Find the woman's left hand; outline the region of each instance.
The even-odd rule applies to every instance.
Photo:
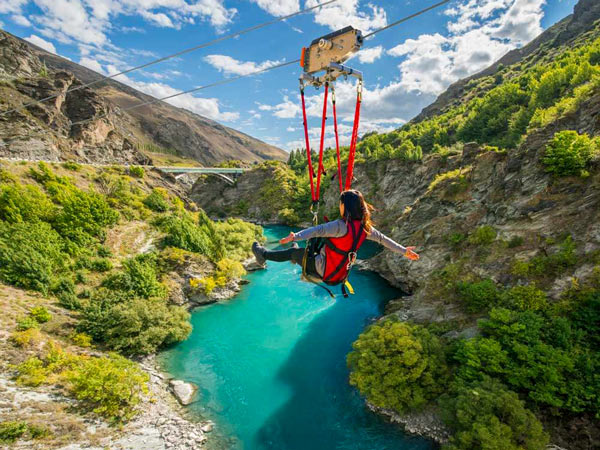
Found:
[[[286,244],[293,241],[295,237],[295,234],[292,232],[290,232],[290,233],[287,237],[283,238],[279,241],[282,244]]]
[[[413,261],[415,261],[419,260],[420,256],[413,250],[417,247],[407,247],[407,248],[406,252],[404,256]]]

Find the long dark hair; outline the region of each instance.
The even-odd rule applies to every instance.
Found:
[[[361,192],[354,190],[346,190],[340,194],[340,201],[344,206],[344,220],[349,221],[360,220],[366,232],[370,233],[373,227],[373,223],[371,219],[371,213],[374,209],[370,204],[366,202]]]

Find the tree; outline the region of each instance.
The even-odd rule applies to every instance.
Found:
[[[369,327],[353,345],[353,350],[346,359],[351,370],[350,383],[358,388],[368,401],[377,406],[392,409],[401,413],[423,406],[443,391],[447,377],[447,368],[441,342],[424,327],[391,320],[386,320]]]

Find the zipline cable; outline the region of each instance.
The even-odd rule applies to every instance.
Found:
[[[403,23],[419,16],[448,3],[453,0],[443,0],[429,7],[419,11],[411,15],[402,18],[396,21],[374,31],[363,36],[365,39],[378,33]]]
[[[341,0],[329,0],[324,2],[288,15],[284,16],[247,28],[243,30],[225,35],[215,39],[180,51],[140,65],[125,70],[108,76],[103,76],[99,79],[80,85],[74,87],[61,94],[55,94],[46,97],[0,113],[1,116],[24,109],[28,107],[54,99],[61,95],[76,91],[117,77],[123,75],[157,64],[194,51],[211,46],[229,39],[232,39],[243,35],[266,27],[309,12],[321,7],[326,6]]]
[[[123,108],[119,108],[119,112],[125,112],[145,106],[163,101],[186,94],[188,94],[213,87],[231,83],[232,82],[244,78],[253,76],[272,70],[298,63],[300,62],[300,58],[295,60],[279,64],[247,74],[225,79],[212,83],[176,93],[162,98],[154,98],[148,101]],[[98,120],[106,117],[111,113],[104,113],[104,114],[80,121],[72,123],[71,126],[80,125],[92,121]]]

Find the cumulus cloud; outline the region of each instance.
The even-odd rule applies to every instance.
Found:
[[[369,64],[374,62],[382,57],[383,51],[383,46],[377,46],[375,47],[363,48],[358,54],[358,59],[361,63],[365,64]]]
[[[51,53],[52,53],[56,54],[57,52],[55,47],[52,43],[47,41],[40,37],[32,34],[29,37],[23,38],[27,41]]]
[[[24,7],[29,3],[35,4],[42,14],[32,14],[25,19],[35,24],[43,36],[65,43],[80,43],[102,47],[110,44],[108,34],[113,27],[112,23],[120,16],[140,16],[148,23],[160,27],[180,28],[185,24],[193,24],[199,21],[207,21],[220,32],[231,22],[237,13],[237,9],[225,7],[224,0],[84,0],[3,0],[0,4],[0,14],[14,14],[15,20],[23,22],[21,18]],[[131,27],[131,31],[141,31]]]
[[[18,25],[26,27],[31,27],[31,23],[27,18],[22,15],[13,15],[11,18],[12,21]]]
[[[385,10],[381,7],[368,3],[367,8],[359,9],[359,0],[340,0],[336,2],[315,10],[314,17],[315,22],[328,27],[333,30],[337,30],[350,25],[366,33],[387,25],[387,16]],[[312,7],[322,3],[322,0],[306,0],[305,8]]]
[[[289,15],[299,10],[300,8],[300,4],[299,0],[251,0],[255,3],[270,14],[279,17]]]
[[[248,61],[240,61],[229,56],[225,55],[218,55],[208,55],[203,59],[217,69],[225,74],[242,75],[248,75],[252,73],[270,68],[283,62],[284,61],[269,61],[269,60],[259,63]]]
[[[388,51],[390,55],[404,58],[399,67],[401,74],[400,84],[407,89],[429,94],[439,94],[453,82],[484,69],[510,50],[522,45],[532,39],[541,32],[542,7],[546,0],[463,0],[463,2],[447,10],[446,14],[452,18],[447,26],[450,35],[432,34],[424,34],[415,39],[409,39]]]
[[[101,74],[105,75],[105,71],[100,63],[96,60],[92,58],[86,57],[82,57],[79,62],[79,64],[85,67]]]
[[[232,122],[239,119],[239,113],[235,112],[227,112],[221,111],[221,104],[217,98],[210,98],[198,97],[191,94],[184,94],[167,100],[171,105],[189,110],[202,116],[210,118],[217,121]],[[120,75],[114,78],[119,81],[156,98],[162,98],[182,92],[164,83],[154,82],[143,82],[134,80],[124,75]],[[106,68],[108,74],[115,74],[120,71],[114,66],[110,65]]]

